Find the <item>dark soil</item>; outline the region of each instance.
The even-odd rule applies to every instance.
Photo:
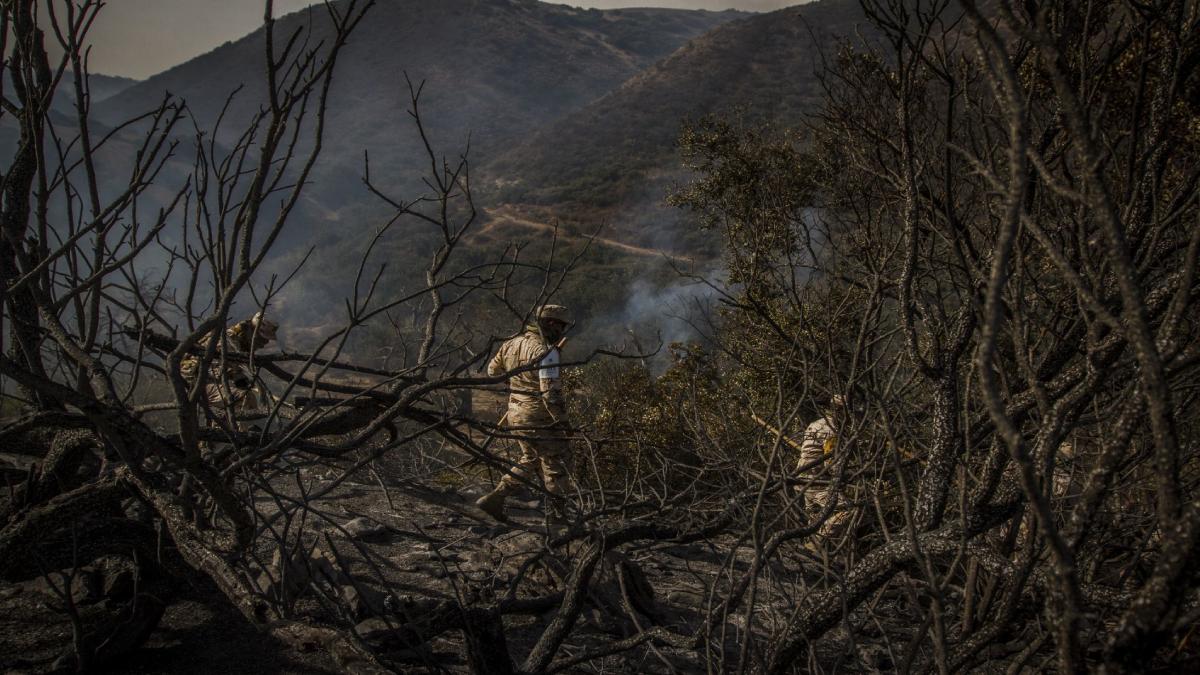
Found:
[[[143,648],[95,672],[117,674],[189,674],[288,673],[317,675],[339,672],[331,659],[322,652],[299,653],[284,646],[256,629],[232,607],[209,580],[197,577],[188,581],[189,589],[166,612],[158,628]],[[42,581],[0,585],[0,672],[12,674],[49,672],[64,648],[70,649],[71,627],[64,614],[50,609],[56,600]]]

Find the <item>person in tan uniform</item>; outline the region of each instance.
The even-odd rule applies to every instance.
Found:
[[[494,490],[475,501],[478,508],[498,520],[504,520],[504,504],[507,496],[518,490],[522,483],[535,482],[539,473],[550,497],[547,501],[547,516],[553,521],[562,521],[561,502],[554,497],[563,496],[570,487],[568,432],[570,428],[561,383],[559,345],[571,323],[567,309],[560,305],[542,305],[535,310],[533,322],[519,335],[504,342],[488,365],[488,376],[496,377],[522,369],[510,377],[506,424],[518,441],[521,453],[515,467],[502,478]]]
[[[219,352],[211,361],[205,393],[209,407],[213,410],[232,410],[236,413],[257,409],[259,405],[259,390],[256,383],[257,377],[247,364],[227,362],[223,365]],[[241,321],[228,328],[225,333],[229,349],[249,355],[268,345],[276,338],[279,325],[264,318],[262,312],[258,312],[252,318]],[[199,375],[201,356],[190,355],[181,362],[181,374],[190,383],[194,383]],[[199,343],[200,348],[207,347],[207,338]]]
[[[800,472],[803,477],[815,480],[804,492],[805,506],[810,516],[818,516],[835,496],[827,483],[833,463],[831,459],[837,449],[838,440],[837,427],[844,415],[845,402],[842,396],[834,395],[823,408],[822,415],[805,429],[801,444],[797,468],[810,467]],[[821,535],[828,537],[837,534],[849,513],[843,508],[834,511],[823,524],[820,530]],[[824,462],[816,463],[824,457]]]

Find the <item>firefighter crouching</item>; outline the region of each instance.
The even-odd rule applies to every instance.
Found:
[[[219,410],[233,412],[235,416],[258,408],[260,395],[256,374],[248,364],[227,362],[223,365],[219,351],[211,360],[205,392],[208,406],[214,413]],[[265,319],[260,311],[249,319],[237,323],[226,330],[225,334],[229,348],[248,356],[271,343],[276,338],[278,324]],[[199,375],[201,356],[191,354],[181,362],[181,374],[190,384],[194,384]],[[200,348],[205,348],[211,338],[206,338],[199,343]]]
[[[504,342],[488,365],[488,376],[495,377],[524,368],[509,379],[509,396],[506,425],[519,444],[520,456],[514,468],[502,478],[494,490],[476,501],[477,507],[498,520],[504,520],[504,504],[507,496],[518,490],[522,483],[536,482],[539,473],[550,497],[546,500],[548,520],[557,523],[564,522],[561,498],[571,487],[569,472],[570,451],[568,434],[570,429],[561,383],[559,346],[571,323],[567,309],[559,305],[542,305],[534,313],[533,320],[521,334]]]

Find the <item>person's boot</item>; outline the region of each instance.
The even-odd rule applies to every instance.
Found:
[[[496,520],[503,522],[506,518],[504,514],[506,495],[499,490],[495,490],[477,499],[475,505],[481,510]]]

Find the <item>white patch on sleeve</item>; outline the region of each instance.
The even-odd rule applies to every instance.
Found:
[[[556,380],[560,378],[560,367],[559,369],[560,357],[559,352],[557,348],[552,348],[539,364],[541,366],[538,372],[540,380]]]

